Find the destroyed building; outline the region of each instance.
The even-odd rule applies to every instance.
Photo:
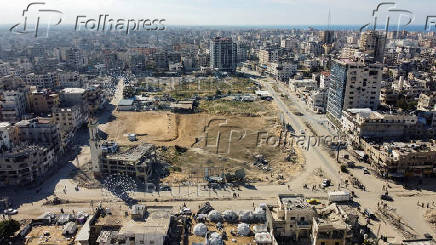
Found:
[[[144,206],[144,210],[147,209],[147,216],[148,217],[134,220],[129,216],[124,215],[121,210],[112,210],[108,213],[106,209],[100,207],[96,209],[96,213],[91,217],[88,220],[79,231],[75,240],[76,244],[114,244],[119,245],[142,244],[149,244],[160,245],[167,244],[170,239],[171,229],[171,207],[149,208]],[[130,210],[136,213],[135,209]]]
[[[105,175],[117,174],[126,175],[137,179],[141,181],[149,180],[153,176],[153,171],[158,169],[159,166],[155,151],[156,149],[154,145],[148,144],[143,144],[131,147],[126,150],[118,150],[114,152],[109,151],[103,152],[101,160],[101,166],[102,174]]]
[[[153,177],[160,177],[162,166],[158,160],[156,154],[156,148],[154,145],[145,143],[134,146],[119,147],[116,142],[105,142],[100,139],[103,138],[99,135],[98,124],[94,119],[91,119],[89,125],[92,168],[95,176],[118,175],[126,175],[142,182],[153,179]]]
[[[312,234],[311,239],[313,245],[337,245],[356,244],[356,239],[352,239],[358,237],[356,236],[353,237],[353,230],[358,231],[359,224],[358,221],[358,214],[354,214],[349,210],[345,211],[342,207],[338,206],[334,203],[329,206],[318,211],[318,217],[313,217]]]
[[[301,239],[309,239],[311,231],[313,218],[316,217],[316,213],[315,209],[306,202],[303,195],[285,194],[278,194],[278,208],[272,211],[274,234],[278,241],[283,240],[292,240],[297,241]]]
[[[407,176],[431,176],[436,174],[436,148],[435,141],[427,142],[420,141],[406,142],[386,142],[381,144],[376,142],[361,140],[363,149],[375,171],[380,175],[384,177],[388,177],[399,178]]]

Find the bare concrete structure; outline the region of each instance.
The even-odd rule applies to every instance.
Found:
[[[31,184],[38,181],[41,181],[43,176],[52,168],[55,162],[55,152],[53,148],[49,148],[42,146],[31,145],[29,146],[17,146],[0,154],[0,186],[19,185],[24,185]]]
[[[273,222],[274,235],[278,240],[289,239],[298,241],[302,238],[309,239],[312,225],[312,221],[315,216],[316,218],[316,213],[315,209],[306,202],[303,195],[285,194],[279,194],[278,199],[278,208],[272,212]]]
[[[418,141],[406,143],[404,142],[393,142],[380,144],[373,142],[361,139],[360,144],[368,158],[371,164],[377,172],[379,174],[384,177],[394,177],[417,176],[430,176],[436,174],[436,148],[434,144],[436,142],[422,142]]]

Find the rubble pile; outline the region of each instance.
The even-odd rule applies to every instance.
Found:
[[[425,218],[429,223],[436,224],[436,210],[429,210],[431,211],[427,211],[424,217],[425,217]]]
[[[270,168],[268,160],[265,159],[263,155],[259,154],[257,155],[255,155],[254,158],[253,166],[257,167],[259,169],[266,171],[271,171],[271,166]]]
[[[210,203],[209,202],[205,202],[200,208],[198,212],[198,214],[208,214],[213,210],[215,209],[210,205]]]

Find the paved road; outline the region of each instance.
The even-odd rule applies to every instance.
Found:
[[[322,149],[321,144],[313,147],[309,147],[309,150],[303,150],[303,154],[306,160],[306,172],[299,178],[302,179],[306,178],[308,174],[312,174],[312,171],[317,168],[322,168],[323,170],[327,170],[327,173],[330,178],[337,181],[341,179],[339,172],[338,174],[339,169],[338,164],[328,156],[330,155]],[[285,122],[290,124],[295,130],[298,136],[302,131],[311,132],[302,121],[301,118],[296,116],[290,111],[288,106],[283,102],[281,98],[273,88],[269,82],[265,82],[261,80],[256,80],[264,85],[270,93],[274,99],[279,108],[282,112],[284,116]],[[302,111],[303,115],[306,111]]]
[[[270,79],[254,79],[266,87],[274,99],[279,108],[283,113],[287,122],[295,129],[297,134],[302,130],[308,131],[303,121],[309,122],[318,135],[330,135],[335,134],[335,130],[328,125],[325,116],[318,115],[310,111],[306,105],[298,98],[285,86]],[[436,234],[429,224],[424,220],[423,215],[428,209],[416,207],[417,201],[427,203],[436,200],[436,195],[434,191],[431,191],[431,183],[428,184],[428,190],[421,191],[411,190],[407,190],[400,184],[389,182],[391,195],[394,196],[395,201],[388,206],[395,208],[397,213],[402,217],[418,236],[424,233]],[[358,168],[350,170],[352,174],[360,180],[366,187],[366,192],[358,189],[353,189],[357,195],[356,201],[360,204],[362,208],[369,208],[375,211],[380,200],[381,188],[388,183],[386,180],[380,179],[373,175],[365,175],[361,169],[368,166],[368,164],[360,162],[356,159],[352,159],[357,163]],[[306,158],[307,166],[306,170],[299,178],[290,182],[294,184],[300,183],[311,174],[311,170],[319,166],[328,173],[333,180],[339,180],[342,174],[338,173],[339,167],[335,160],[330,157],[322,147],[312,147],[307,151],[303,150],[304,157]],[[400,231],[394,229],[393,226],[385,222],[374,222],[370,225],[373,230],[377,230],[379,224],[381,227],[381,233],[390,236],[401,237]],[[304,114],[304,116],[295,116],[284,102],[279,94],[288,94],[294,108]],[[276,84],[279,90],[278,94],[272,87],[272,83]]]

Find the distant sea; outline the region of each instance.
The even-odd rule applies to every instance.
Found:
[[[207,29],[214,29],[233,30],[238,29],[242,30],[253,29],[274,29],[283,30],[290,29],[288,30],[295,29],[306,30],[310,29],[323,30],[346,31],[359,31],[362,25],[330,25],[332,26],[324,25],[242,25],[238,26],[224,25],[215,25],[193,26],[183,26],[185,25],[175,26],[170,25],[167,27],[180,28]],[[411,26],[401,27],[400,31],[404,30],[414,32],[425,32],[425,25],[409,25]],[[392,31],[396,30],[396,26],[391,26],[388,31]],[[383,30],[384,29],[383,25],[376,28],[379,30]]]
[[[306,30],[310,29],[321,30],[347,31],[359,31],[362,25],[330,25],[332,26],[324,25],[238,25],[202,25],[204,26],[197,25],[193,26],[185,25],[167,25],[168,29],[199,29],[239,30],[267,29],[276,30],[288,30],[295,29]],[[411,26],[401,27],[400,31],[404,30],[414,32],[426,32],[424,25],[409,25]],[[52,28],[56,30],[62,30],[60,29],[70,30],[74,30],[74,25],[65,24],[58,26]],[[6,31],[13,25],[0,24],[0,32]],[[396,26],[391,26],[389,30],[390,31],[396,30]],[[380,30],[385,29],[381,26],[376,29]],[[435,28],[432,28],[432,31],[435,31]]]

